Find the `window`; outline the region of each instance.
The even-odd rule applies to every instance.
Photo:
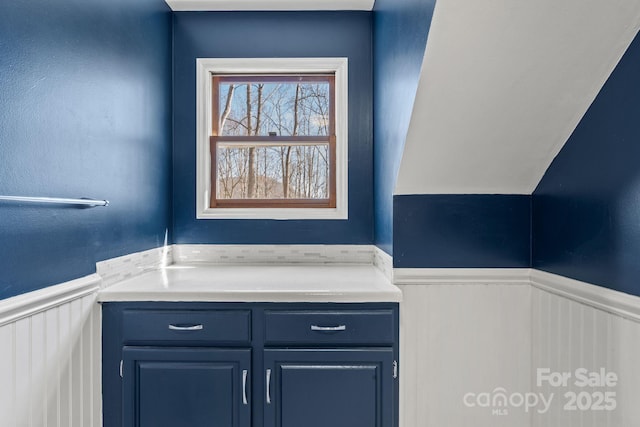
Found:
[[[286,59],[197,59],[197,132],[197,218],[347,219],[347,60],[343,58],[290,58]]]
[[[210,142],[212,173],[210,207],[335,207],[335,149],[334,80],[334,74],[258,75],[216,75],[212,76],[213,127]]]

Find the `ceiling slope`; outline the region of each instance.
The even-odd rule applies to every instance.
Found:
[[[426,50],[417,94],[396,186],[396,194],[531,194],[554,158],[569,137],[636,34],[640,25],[640,0],[513,0],[439,0],[436,5]]]

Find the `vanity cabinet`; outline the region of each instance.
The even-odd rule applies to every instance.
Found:
[[[103,302],[103,387],[104,427],[397,427],[398,409],[398,307],[396,303],[219,303]]]
[[[248,375],[251,365],[251,349],[186,348],[124,346],[123,351],[123,374],[122,378],[124,427],[144,426],[165,427],[188,426],[230,427],[250,427],[250,407],[248,403]]]
[[[267,378],[266,401],[264,427],[356,427],[393,426],[393,380],[392,376],[393,356],[393,349],[295,349],[266,349],[264,357]]]

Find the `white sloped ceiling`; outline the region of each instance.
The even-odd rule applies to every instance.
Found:
[[[396,194],[531,194],[554,158],[569,137],[640,28],[640,0],[438,0],[431,26],[413,113],[396,185]]]

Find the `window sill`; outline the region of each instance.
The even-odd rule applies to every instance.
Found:
[[[249,208],[206,208],[198,212],[196,218],[199,219],[260,219],[283,220],[344,220],[348,219],[348,211],[346,206],[335,208],[257,208],[253,209]]]

